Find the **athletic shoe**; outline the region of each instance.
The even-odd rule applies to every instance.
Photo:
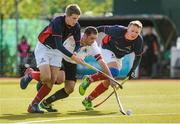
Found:
[[[44,111],[40,110],[38,104],[39,103],[36,103],[32,104],[34,105],[30,104],[27,111],[30,113],[44,113]]]
[[[87,111],[93,110],[93,106],[91,101],[89,101],[86,97],[82,102],[83,105]]]
[[[27,68],[25,72],[23,77],[22,77],[20,81],[20,85],[21,89],[26,89],[26,88],[31,81],[32,80],[31,73],[33,70],[32,68]]]
[[[36,90],[39,91],[39,90],[43,85],[41,81],[37,81],[39,82],[36,84]]]
[[[43,109],[44,109],[49,112],[57,112],[58,110],[53,108],[52,105],[53,104],[46,104],[48,103],[44,100],[40,103],[40,107]]]
[[[89,78],[87,75],[83,77],[82,82],[79,87],[79,94],[83,96],[84,95],[86,90],[89,86],[90,85]]]

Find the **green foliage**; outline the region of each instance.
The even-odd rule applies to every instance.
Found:
[[[0,14],[3,14],[4,18],[9,18],[13,17],[14,12],[15,14],[14,0],[7,0],[9,1],[5,0],[0,0]]]
[[[15,23],[15,19],[6,19],[4,20],[3,29],[3,37],[2,48],[0,48],[0,52],[2,56],[3,59],[0,62],[0,73],[2,73],[4,77],[5,76],[14,76],[17,68],[16,67],[18,63],[17,59],[20,57],[17,57],[16,50],[17,44],[15,38],[16,40]],[[37,42],[37,38],[39,34],[40,31],[49,23],[48,21],[33,19],[20,19],[19,22],[19,40],[21,36],[24,35],[28,38],[27,39],[31,46],[31,51],[33,51]]]
[[[112,10],[112,0],[92,0],[87,2],[87,0],[18,0],[19,2],[18,6],[19,16],[21,18],[30,18],[28,19],[37,18],[46,18],[51,16],[56,13],[63,13],[65,9],[68,4],[74,3],[79,5],[81,9],[83,14],[85,14],[88,12],[92,13],[92,15],[98,15],[96,16],[102,15],[108,12],[111,12]],[[0,9],[0,13],[4,15],[4,18],[15,18],[15,0],[1,0],[0,3],[1,8]]]
[[[0,61],[2,62],[1,65],[2,63],[1,67],[2,65],[1,70],[1,74],[4,76],[14,76],[15,75],[15,71],[16,67],[15,69],[16,64],[15,66],[16,62],[16,55],[14,55],[10,57],[10,50],[9,52],[10,49],[8,45],[6,44],[0,51],[3,59]]]

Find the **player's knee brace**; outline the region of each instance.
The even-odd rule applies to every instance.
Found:
[[[109,68],[113,77],[117,77],[119,74],[119,70],[116,68],[111,67]]]

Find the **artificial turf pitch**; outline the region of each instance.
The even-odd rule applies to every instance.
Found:
[[[36,94],[35,81],[34,81],[28,86],[26,90],[21,90],[19,86],[18,79],[12,79],[14,80],[6,79],[0,79],[0,123],[16,123],[20,124],[39,123],[87,123],[125,123],[180,123],[180,80],[137,80],[129,81],[125,84],[123,90],[118,90],[119,96],[121,97],[121,101],[125,110],[130,109],[134,112],[131,116],[126,116],[122,115],[119,111],[118,105],[114,95],[111,97],[104,103],[93,111],[85,111],[81,103],[85,96],[80,96],[78,92],[79,80],[77,84],[74,92],[67,98],[63,100],[58,101],[54,103],[54,107],[58,109],[57,113],[34,114],[27,113],[27,108],[29,104]],[[96,104],[103,100],[106,96],[112,92],[112,88],[108,88],[110,89],[98,98],[92,103]],[[98,84],[91,84],[85,95],[88,95],[93,88]],[[63,85],[60,86],[56,85],[51,92],[51,94],[62,87]]]

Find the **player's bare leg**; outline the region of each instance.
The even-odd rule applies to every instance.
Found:
[[[82,103],[86,110],[93,110],[92,100],[93,100],[103,93],[107,90],[110,84],[108,80],[105,80],[101,82],[90,94],[90,95],[83,100]]]
[[[80,95],[84,95],[86,90],[92,82],[103,80],[108,80],[108,78],[100,73],[96,72],[98,73],[96,73],[92,75],[87,76],[89,75],[87,75],[83,77],[82,82],[79,87],[79,91]],[[119,64],[115,61],[111,62],[108,63],[108,67],[109,67],[111,72],[114,78],[115,77],[119,74],[119,68],[120,68]]]
[[[70,95],[66,93],[63,87],[62,89],[57,91],[56,93],[44,100],[40,103],[41,108],[42,108],[49,112],[57,112],[57,109],[53,108],[51,103],[59,99],[68,97]],[[58,78],[57,82],[61,82],[56,84],[62,84],[60,83],[64,82],[65,78],[65,75],[64,70],[63,72],[62,70],[58,72],[58,75],[57,80]]]
[[[63,70],[59,70],[57,80],[55,83],[55,85],[59,85],[63,83],[65,80],[65,72]],[[38,81],[37,85],[36,86],[36,90],[39,91],[39,90],[42,86],[43,85],[42,81]]]
[[[67,98],[74,90],[75,84],[76,82],[75,81],[67,80],[65,82],[65,87],[57,91],[52,95],[46,99],[41,102],[40,106],[45,109],[49,112],[56,112],[51,109],[46,109],[45,107],[50,105],[54,102],[61,99]]]
[[[79,93],[82,95],[84,95],[85,92],[87,88],[90,84],[91,83],[95,81],[101,80],[105,80],[101,82],[90,94],[90,95],[83,100],[82,103],[86,110],[93,110],[93,108],[92,101],[106,91],[110,85],[110,83],[107,77],[104,76],[100,74],[96,73],[96,74],[90,76],[85,78],[84,80],[83,78],[83,82],[80,86],[79,89]],[[114,78],[115,77],[117,76],[119,72],[116,70],[119,70],[120,67],[119,64],[115,61],[108,63],[108,67],[109,67],[111,72]],[[81,86],[83,89],[84,90],[80,90]],[[83,91],[84,91],[84,92],[80,92]]]
[[[48,65],[43,65],[39,67],[39,68],[41,75],[41,80],[42,80],[44,84],[43,85],[38,92],[36,96],[30,105],[29,104],[28,112],[33,113],[41,113],[44,112],[40,110],[38,106],[38,105],[44,97],[48,95],[52,88],[53,84],[53,81],[54,83],[57,79],[57,72],[59,68],[50,66]]]

